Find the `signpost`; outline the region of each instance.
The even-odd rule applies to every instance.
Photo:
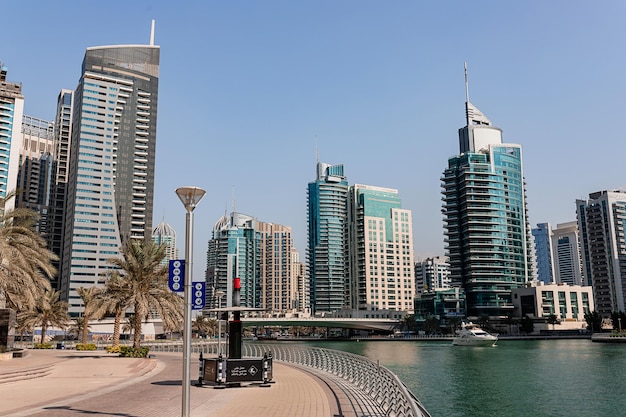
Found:
[[[170,290],[174,292],[183,292],[184,288],[185,260],[169,260],[169,270],[168,285]]]
[[[202,282],[193,282],[192,285],[193,290],[192,297],[192,310],[202,310],[205,306],[206,302],[205,301],[205,295],[206,291],[205,290],[206,284],[203,280]]]

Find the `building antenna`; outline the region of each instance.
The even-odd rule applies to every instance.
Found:
[[[154,46],[155,27],[155,21],[153,18],[151,25],[150,42],[150,46]]]
[[[318,140],[317,133],[315,136],[315,156],[316,164],[319,163],[319,155]]]
[[[233,185],[232,194],[232,209],[233,213],[236,212],[236,207],[235,192],[235,188]]]
[[[468,127],[470,123],[469,110],[469,87],[468,78],[467,63],[465,60],[464,65],[465,85],[466,103],[465,108],[466,106],[466,124]]]

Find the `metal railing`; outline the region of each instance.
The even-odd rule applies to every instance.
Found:
[[[242,349],[243,356],[252,357],[261,357],[266,353],[271,353],[273,359],[302,367],[320,375],[323,380],[330,380],[347,398],[357,416],[422,417],[430,416],[419,400],[396,375],[383,366],[362,356],[341,351],[301,345],[293,345],[244,343]],[[159,343],[143,343],[144,346],[149,346],[152,352],[179,352],[182,344],[174,342],[161,342]],[[192,353],[218,354],[218,343],[205,341],[192,344]]]

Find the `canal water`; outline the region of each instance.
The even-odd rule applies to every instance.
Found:
[[[575,416],[626,416],[626,344],[612,344],[594,343],[587,339],[572,340],[555,340],[499,341],[496,347],[468,347],[452,346],[450,342],[418,341],[375,341],[311,342],[306,344],[359,354],[379,362],[397,375],[421,401],[433,417],[456,417]]]

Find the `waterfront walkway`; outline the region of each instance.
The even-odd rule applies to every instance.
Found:
[[[0,363],[0,416],[21,417],[25,416],[52,417],[63,417],[85,415],[135,417],[168,417],[181,415],[182,403],[181,375],[183,362],[181,353],[158,353],[154,359],[124,358],[101,351],[90,352],[67,350],[30,350],[24,358],[14,358]],[[286,417],[357,416],[350,408],[341,403],[345,401],[320,376],[306,370],[274,361],[274,383],[269,387],[252,384],[237,388],[217,389],[207,385],[202,387],[192,386],[190,390],[190,410],[193,417],[227,417],[232,416],[271,417]],[[195,379],[198,375],[198,359],[195,354],[192,358],[191,376]]]

